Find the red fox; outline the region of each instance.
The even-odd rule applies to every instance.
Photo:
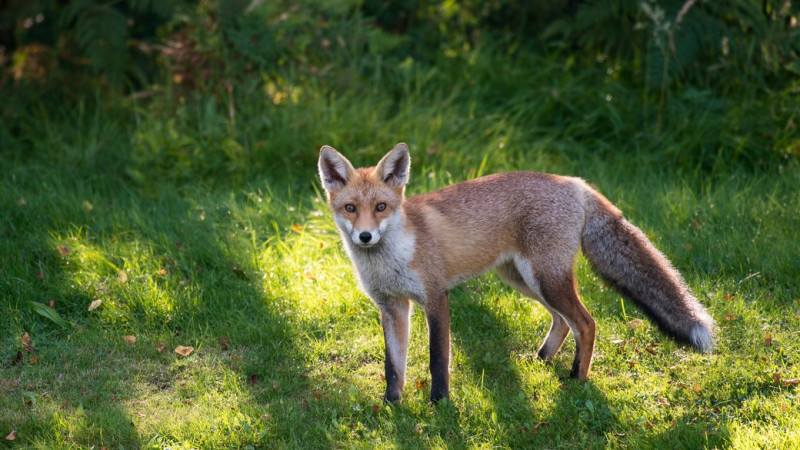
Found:
[[[536,356],[546,361],[554,357],[571,330],[577,346],[570,376],[582,380],[587,378],[595,341],[595,322],[578,296],[573,267],[579,248],[601,276],[634,301],[666,334],[703,352],[712,351],[715,326],[712,318],[692,294],[677,270],[649,241],[644,233],[624,219],[618,209],[581,179],[533,172],[500,173],[453,184],[445,188],[405,199],[403,194],[409,178],[410,157],[407,145],[401,142],[385,155],[375,167],[356,169],[346,158],[328,145],[321,148],[318,166],[320,177],[347,253],[353,263],[362,289],[379,308],[385,343],[386,402],[400,401],[405,380],[412,300],[424,310],[429,334],[431,383],[430,399],[435,402],[449,396],[450,336],[449,289],[460,282],[494,268],[501,279],[526,296],[540,301],[552,316],[550,329]]]

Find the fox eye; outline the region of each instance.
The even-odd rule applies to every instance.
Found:
[[[385,210],[387,206],[386,203],[382,202],[380,202],[375,206],[376,211],[381,212]]]
[[[353,204],[346,204],[344,208],[346,209],[344,210],[350,213],[355,213],[356,211],[356,206]]]

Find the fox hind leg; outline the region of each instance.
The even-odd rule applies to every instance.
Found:
[[[581,301],[578,295],[573,272],[569,270],[560,275],[542,276],[538,277],[541,281],[541,289],[545,302],[562,317],[572,332],[576,343],[576,352],[570,374],[571,377],[583,380],[587,379],[595,342],[595,322]]]
[[[568,334],[570,330],[569,326],[560,313],[543,301],[541,293],[535,292],[531,286],[526,282],[516,265],[512,261],[498,267],[497,272],[498,276],[511,287],[525,295],[538,301],[551,313],[551,325],[548,333],[542,344],[537,352],[537,357],[545,361],[549,361],[556,355]],[[523,271],[529,268],[523,267]]]

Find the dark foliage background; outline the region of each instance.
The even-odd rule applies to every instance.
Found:
[[[592,140],[608,142],[609,136],[625,136],[647,147],[663,138],[665,122],[687,117],[685,132],[709,130],[702,112],[724,112],[734,100],[738,109],[715,125],[712,138],[689,150],[664,150],[665,162],[712,172],[721,166],[754,169],[774,167],[798,155],[797,142],[789,137],[796,131],[800,69],[800,1],[736,0],[721,2],[690,0],[428,1],[406,0],[271,1],[251,0],[190,1],[120,0],[5,0],[0,3],[0,88],[5,99],[0,118],[7,122],[0,135],[7,143],[5,152],[14,151],[13,138],[19,136],[21,111],[43,105],[120,98],[103,104],[130,113],[125,100],[163,112],[165,117],[193,119],[203,108],[191,102],[211,93],[214,102],[203,107],[228,111],[231,122],[246,105],[236,97],[266,90],[279,96],[301,95],[290,87],[310,82],[324,92],[334,93],[361,85],[379,86],[399,101],[419,82],[451,87],[463,82],[493,85],[480,107],[522,117],[533,114],[532,105],[508,105],[501,100],[520,83],[531,83],[544,60],[556,60],[569,72],[586,78],[584,92],[560,92],[543,106],[558,125],[562,120],[585,123],[569,139],[593,147]],[[250,135],[223,124],[209,127],[203,142],[176,142],[178,148],[194,147],[202,150],[166,152],[172,158],[197,161],[185,176],[205,176],[233,160],[224,155],[259,146],[247,137],[258,133],[268,138],[269,126],[250,123]],[[240,179],[247,178],[249,169],[282,168],[298,156],[268,145],[262,150],[283,163],[227,168]],[[575,113],[598,90],[618,105],[608,114],[589,117]],[[142,164],[173,170],[175,165],[145,152],[130,155]],[[189,101],[190,111],[175,115]],[[222,152],[203,152],[208,148],[222,148]],[[427,71],[436,79],[419,78]]]

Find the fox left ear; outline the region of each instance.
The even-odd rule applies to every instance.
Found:
[[[405,143],[399,143],[380,160],[375,169],[380,176],[382,181],[391,187],[397,188],[405,186],[408,182],[410,169],[410,156],[408,148]]]

